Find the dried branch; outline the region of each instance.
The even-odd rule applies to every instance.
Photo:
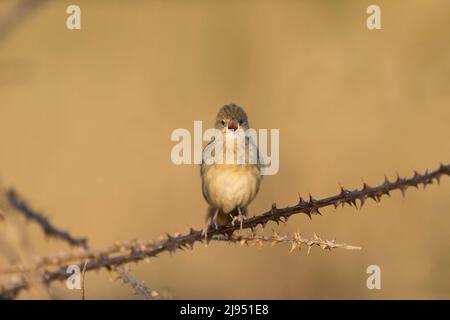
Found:
[[[378,204],[384,194],[390,196],[390,192],[400,190],[403,196],[408,188],[413,186],[417,188],[421,184],[425,187],[435,181],[439,183],[440,179],[443,175],[450,175],[450,165],[441,164],[439,168],[433,171],[422,174],[415,172],[412,178],[402,178],[398,176],[396,180],[391,182],[386,176],[383,183],[375,187],[371,187],[364,183],[362,189],[348,190],[342,187],[339,194],[324,199],[316,200],[310,195],[309,200],[305,200],[301,197],[296,205],[284,208],[277,208],[275,203],[270,210],[260,215],[248,219],[242,224],[242,228],[254,230],[259,224],[264,228],[268,222],[273,221],[277,223],[287,221],[289,217],[295,214],[303,213],[309,216],[320,215],[320,208],[331,206],[337,207],[346,204],[356,207],[358,199],[360,209],[369,197]],[[132,262],[136,262],[156,256],[163,252],[173,253],[178,249],[192,248],[195,242],[203,242],[204,238],[200,230],[195,230],[191,228],[189,233],[183,234],[167,235],[166,239],[159,241],[150,241],[142,245],[137,246],[133,245],[122,247],[126,252],[120,253],[120,246],[109,248],[119,254],[112,255],[108,254],[104,255],[100,254],[96,256],[91,253],[86,253],[90,258],[86,266],[86,271],[108,268],[109,269]],[[231,239],[234,232],[240,229],[240,225],[228,224],[217,228],[210,226],[207,240],[215,240],[226,235]],[[62,265],[54,261],[58,269],[51,271],[45,270],[41,272],[42,281],[48,284],[53,281],[66,279],[67,265]],[[0,294],[7,294],[12,291],[16,292],[27,287],[26,282],[16,282],[15,286],[9,284],[8,288],[0,287]],[[337,245],[318,238],[312,245],[326,246],[331,248]],[[297,243],[301,245],[306,240],[300,237]],[[72,258],[69,254],[62,260]],[[80,269],[85,265],[80,263]],[[46,261],[53,261],[44,259]]]
[[[15,190],[11,189],[5,192],[7,198],[9,202],[18,212],[23,214],[27,219],[35,222],[39,225],[46,235],[51,236],[66,242],[70,245],[75,246],[82,246],[82,250],[76,254],[68,254],[73,259],[65,259],[66,263],[76,258],[79,261],[84,261],[83,265],[82,280],[82,300],[85,300],[85,286],[84,286],[87,261],[98,256],[98,255],[113,254],[115,249],[119,250],[123,250],[124,246],[113,246],[99,252],[98,251],[88,252],[89,248],[86,238],[76,238],[66,231],[60,229],[51,224],[49,220],[42,214],[29,207],[25,201],[20,200]],[[131,275],[127,266],[115,268],[118,275],[122,280],[124,284],[130,284],[136,293],[142,295],[146,300],[156,298],[159,294],[155,291],[151,291]],[[48,258],[43,257],[36,262],[32,267],[16,266],[11,267],[4,270],[3,274],[14,272],[30,273],[37,272],[42,266],[48,266],[52,264],[61,265],[61,258],[55,257]],[[15,281],[6,288],[10,293],[10,297],[15,297],[21,289],[28,287],[26,280],[22,277],[19,281]]]
[[[5,194],[11,206],[16,209],[19,213],[23,214],[26,219],[32,221],[36,222],[42,229],[47,236],[53,237],[64,241],[73,246],[81,246],[84,248],[88,247],[86,238],[79,238],[73,237],[69,232],[60,229],[54,226],[43,214],[36,211],[29,207],[27,203],[19,198],[17,192],[13,189],[8,189]]]
[[[28,282],[26,281],[24,277],[19,277],[15,276],[5,284],[0,284],[0,298],[3,299],[15,299],[18,294],[19,294],[21,290],[25,290],[29,288]]]
[[[300,251],[302,247],[307,247],[307,253],[309,254],[313,246],[317,246],[325,250],[339,249],[354,250],[361,250],[362,247],[345,244],[340,244],[333,240],[329,240],[323,239],[314,233],[312,238],[303,238],[299,232],[294,233],[293,238],[286,235],[283,236],[274,231],[271,236],[265,236],[253,234],[251,235],[241,235],[233,236],[230,238],[218,235],[214,240],[220,240],[237,243],[241,245],[246,245],[250,244],[262,246],[266,243],[270,243],[271,246],[281,243],[289,243],[291,246],[290,253],[297,249]]]
[[[128,266],[124,266],[126,267],[117,268],[116,271],[117,276],[116,274],[115,280],[121,279],[124,284],[129,284],[134,289],[134,293],[138,295],[140,295],[146,300],[153,300],[158,298],[159,297],[159,293],[155,291],[151,290],[142,282],[140,282],[131,275],[129,271],[130,271]]]
[[[85,261],[83,265],[83,267],[81,277],[81,288],[82,292],[81,299],[84,300],[85,300],[85,279],[86,271],[87,261]]]
[[[141,252],[151,250],[161,246],[161,242],[150,240],[129,240],[131,241],[117,242],[102,248],[69,252],[62,252],[53,256],[35,257],[36,261],[31,265],[16,265],[0,268],[0,274],[26,273],[58,266],[67,265],[74,262],[90,260],[101,260],[118,254],[127,255],[133,252]],[[314,234],[313,238],[309,239],[301,237],[300,233],[294,233],[294,237],[282,236],[275,232],[270,236],[265,236],[253,234],[249,235],[234,235],[230,238],[223,235],[214,235],[211,240],[245,244],[262,244],[268,242],[272,244],[282,243],[288,243],[307,246],[309,247],[318,246],[324,249],[336,249],[338,248],[350,250],[357,250],[361,249],[360,247],[336,243],[335,240],[324,240]]]
[[[80,249],[76,251],[66,252],[61,252],[51,256],[35,257],[35,262],[31,265],[26,266],[16,265],[0,268],[0,274],[23,273],[46,268],[72,263],[76,261],[93,260],[99,260],[106,256],[110,256],[118,253],[125,254],[131,251],[142,250],[152,248],[154,248],[159,245],[157,241],[149,240],[129,240],[131,241],[118,242],[101,248],[93,249]]]

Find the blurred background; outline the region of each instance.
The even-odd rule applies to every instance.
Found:
[[[197,165],[175,166],[170,159],[172,130],[179,128],[193,129],[193,120],[201,120],[210,127],[220,106],[233,102],[246,108],[252,128],[280,128],[280,169],[278,175],[265,177],[260,192],[249,210],[250,216],[268,209],[274,201],[281,207],[297,202],[297,193],[318,198],[338,193],[340,184],[350,189],[362,186],[361,177],[370,184],[381,183],[386,176],[412,175],[413,170],[433,169],[450,160],[450,3],[444,0],[422,1],[375,1],[381,8],[382,30],[368,31],[366,9],[374,1],[180,1],[75,1],[81,9],[81,31],[66,29],[66,9],[73,1],[47,1],[16,17],[18,23],[9,23],[18,1],[0,1],[0,99],[0,175],[2,185],[15,187],[35,208],[45,212],[57,226],[89,239],[91,246],[104,246],[117,240],[148,239],[203,226],[206,208]],[[289,246],[244,247],[215,242],[206,248],[198,244],[194,250],[162,255],[157,259],[131,266],[133,274],[153,289],[175,299],[315,299],[450,298],[450,180],[446,176],[439,187],[432,185],[424,191],[411,189],[404,200],[398,191],[377,206],[370,200],[361,212],[349,207],[323,210],[323,217],[294,216],[286,226],[267,225],[283,234],[299,231],[307,238],[315,232],[322,237],[361,246],[363,251],[327,250],[313,249],[308,257],[305,252],[288,254]],[[13,256],[47,255],[70,249],[64,243],[44,237],[37,225],[20,220],[0,225],[3,266]],[[112,280],[105,270],[86,274],[86,299],[134,299],[132,290]],[[381,266],[381,290],[366,289],[366,268],[373,264]],[[80,299],[80,292],[67,290],[62,283],[53,284],[54,295],[62,299]],[[24,291],[18,298],[48,298],[41,290]],[[17,231],[20,224],[26,233]]]

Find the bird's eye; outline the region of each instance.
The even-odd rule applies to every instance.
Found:
[[[222,120],[221,123],[223,125],[225,125],[225,120]]]
[[[243,120],[239,120],[239,124],[242,125],[243,124]]]

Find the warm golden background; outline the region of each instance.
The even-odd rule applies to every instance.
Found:
[[[268,208],[275,201],[280,207],[297,202],[297,192],[317,198],[337,193],[339,183],[349,188],[360,187],[362,176],[370,184],[382,182],[384,173],[393,178],[397,169],[403,176],[450,161],[450,3],[446,1],[376,1],[382,8],[382,31],[366,30],[366,7],[374,1],[91,1],[54,1],[49,1],[0,38],[0,176],[4,185],[16,187],[36,208],[45,212],[53,222],[77,235],[87,236],[93,246],[102,246],[117,240],[158,238],[161,234],[187,231],[188,226],[202,227],[206,206],[200,190],[199,167],[172,165],[170,133],[176,128],[191,128],[195,119],[211,125],[219,107],[232,101],[246,107],[253,128],[280,128],[280,172],[275,176],[266,177],[256,200],[252,203],[250,216]],[[425,191],[410,190],[404,200],[397,191],[391,199],[385,198],[380,208],[370,201],[360,213],[351,208],[324,210],[324,216],[310,220],[305,216],[294,216],[286,226],[269,225],[282,233],[299,231],[305,236],[316,234],[363,247],[363,251],[323,251],[314,248],[308,257],[305,252],[288,254],[288,247],[281,245],[273,248],[243,247],[213,243],[207,249],[198,244],[195,249],[132,266],[133,274],[153,288],[173,298],[261,298],[265,299],[356,298],[450,298],[450,178],[444,178],[440,187],[432,186]],[[7,237],[20,241],[34,254],[50,254],[69,249],[65,244],[44,237],[34,224],[24,224],[28,234],[18,236],[3,224],[1,240],[5,249]],[[111,280],[107,271],[87,273],[86,298],[135,298],[129,288]],[[65,28],[66,7],[74,2],[82,8],[82,31],[70,31]],[[366,268],[373,263],[382,268],[382,290],[366,289]],[[52,286],[59,298],[80,299],[80,291],[69,291],[61,283]],[[46,298],[41,291],[24,292],[19,298]],[[1,1],[0,13],[5,14],[16,1]]]

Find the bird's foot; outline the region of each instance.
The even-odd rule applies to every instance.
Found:
[[[202,239],[203,237],[206,243],[207,242],[208,232],[210,224],[208,223],[202,230],[201,237],[202,235]]]
[[[213,217],[211,217],[209,218],[207,223],[203,229],[201,234],[203,238],[204,237],[206,243],[207,243],[208,237],[208,231],[213,224],[216,230],[220,227],[218,227],[217,218],[218,212],[216,212]]]
[[[244,229],[243,228],[243,223],[246,218],[242,213],[239,207],[238,209],[238,215],[232,217],[232,223],[233,227],[234,225],[237,220],[240,224],[240,230]]]

